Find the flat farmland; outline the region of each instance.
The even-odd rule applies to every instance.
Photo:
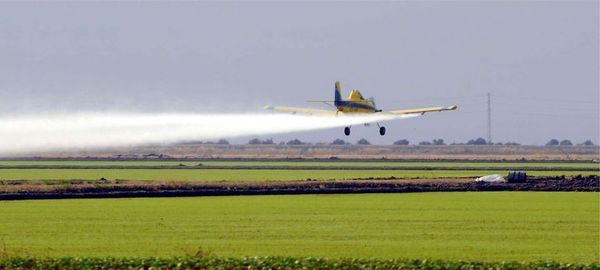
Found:
[[[340,179],[377,178],[423,178],[427,179],[442,178],[454,178],[475,177],[492,174],[501,174],[506,175],[508,171],[493,170],[487,171],[431,170],[294,170],[276,169],[270,170],[244,169],[137,169],[0,169],[0,180],[97,180],[102,178],[110,180],[192,180],[215,181],[266,181],[289,180],[303,180],[310,179],[317,180]],[[528,175],[535,176],[586,175],[599,175],[598,171],[527,171]]]
[[[163,166],[184,166],[193,167],[206,166],[271,167],[281,166],[282,167],[345,167],[418,167],[441,168],[459,167],[484,168],[498,167],[502,168],[509,167],[532,168],[530,167],[555,168],[565,167],[572,168],[583,168],[596,169],[600,170],[600,164],[589,162],[443,162],[445,161],[417,162],[387,161],[147,161],[137,160],[121,161],[67,160],[0,160],[0,166],[146,166],[150,167]]]
[[[527,160],[541,160],[590,161],[598,158],[600,148],[596,146],[523,146],[495,145],[414,145],[402,146],[380,145],[299,145],[295,146],[283,145],[226,145],[204,144],[187,144],[183,145],[143,146],[138,147],[70,152],[51,152],[31,153],[26,156],[18,155],[6,156],[6,158],[25,158],[33,156],[44,158],[75,158],[98,157],[110,159],[115,158],[139,158],[163,156],[178,159],[187,159],[222,158],[235,159],[274,158],[283,159],[292,158],[315,159],[326,159],[333,158],[359,160],[364,159],[418,159],[433,160],[452,159],[497,161],[508,160],[516,161]]]
[[[0,164],[0,180],[97,180],[103,178],[109,180],[153,180],[251,181],[304,180],[308,179],[319,180],[334,180],[376,178],[427,178],[460,178],[475,177],[491,174],[507,174],[509,170],[520,169],[532,176],[590,175],[600,175],[600,165],[596,163],[526,162],[401,162],[377,161],[235,161],[143,161],[139,160],[127,161],[60,160],[2,160]]]
[[[564,262],[598,262],[599,230],[599,216],[598,193],[562,192],[455,192],[447,193],[320,195],[252,196],[173,198],[0,201],[0,240],[7,256],[174,256],[193,255],[199,250],[219,257],[242,256],[301,256],[371,258],[428,258],[457,260],[508,261],[554,260]]]

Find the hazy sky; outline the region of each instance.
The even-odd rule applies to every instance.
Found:
[[[429,114],[423,117],[385,123],[389,134],[380,138],[376,127],[353,127],[352,137],[344,137],[341,129],[271,136],[277,141],[295,138],[313,141],[329,141],[343,137],[354,142],[363,136],[375,143],[388,143],[405,137],[413,142],[442,138],[449,142],[461,142],[486,135],[486,92],[492,93],[493,141],[543,144],[551,138],[568,139],[579,142],[589,138],[599,144],[599,1],[505,1],[496,2],[460,1],[411,2],[308,2],[176,3],[110,2],[0,3],[0,116],[36,112],[77,111],[210,112],[260,112],[264,105],[312,106],[325,109],[324,105],[304,103],[308,99],[332,99],[334,80],[341,80],[345,96],[351,88],[359,89],[367,97],[374,96],[380,109],[397,109],[436,105],[459,105],[459,111]]]

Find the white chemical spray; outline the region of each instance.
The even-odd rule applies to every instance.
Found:
[[[0,153],[16,153],[23,152],[128,146],[148,144],[163,144],[194,140],[211,140],[249,136],[255,136],[306,131],[363,124],[401,118],[415,117],[415,115],[396,116],[380,114],[356,116],[309,116],[278,114],[191,114],[169,113],[75,113],[71,114],[52,114],[5,117],[0,117]]]

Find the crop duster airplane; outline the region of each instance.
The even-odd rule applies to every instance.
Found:
[[[409,109],[391,110],[385,111],[377,109],[373,98],[365,99],[359,91],[355,89],[351,91],[347,99],[342,99],[340,82],[336,80],[335,84],[334,101],[308,101],[311,102],[323,102],[335,108],[335,110],[327,110],[307,108],[284,107],[278,106],[265,106],[265,109],[267,109],[295,114],[320,115],[338,116],[347,115],[356,115],[363,116],[373,114],[383,114],[392,116],[397,115],[422,115],[429,112],[435,112],[456,110],[457,106],[423,108]],[[381,136],[385,135],[386,131],[385,127],[376,122],[379,128],[379,133]],[[344,135],[349,136],[351,131],[349,126],[344,128]]]

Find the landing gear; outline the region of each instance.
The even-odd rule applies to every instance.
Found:
[[[386,132],[386,128],[383,126],[379,126],[379,124],[378,123],[379,129],[379,134],[382,136],[384,136]],[[347,137],[348,136],[351,134],[351,130],[350,127],[345,127],[344,129],[344,133]]]
[[[345,127],[344,130],[344,134],[347,136],[349,136],[351,132],[350,127]]]

